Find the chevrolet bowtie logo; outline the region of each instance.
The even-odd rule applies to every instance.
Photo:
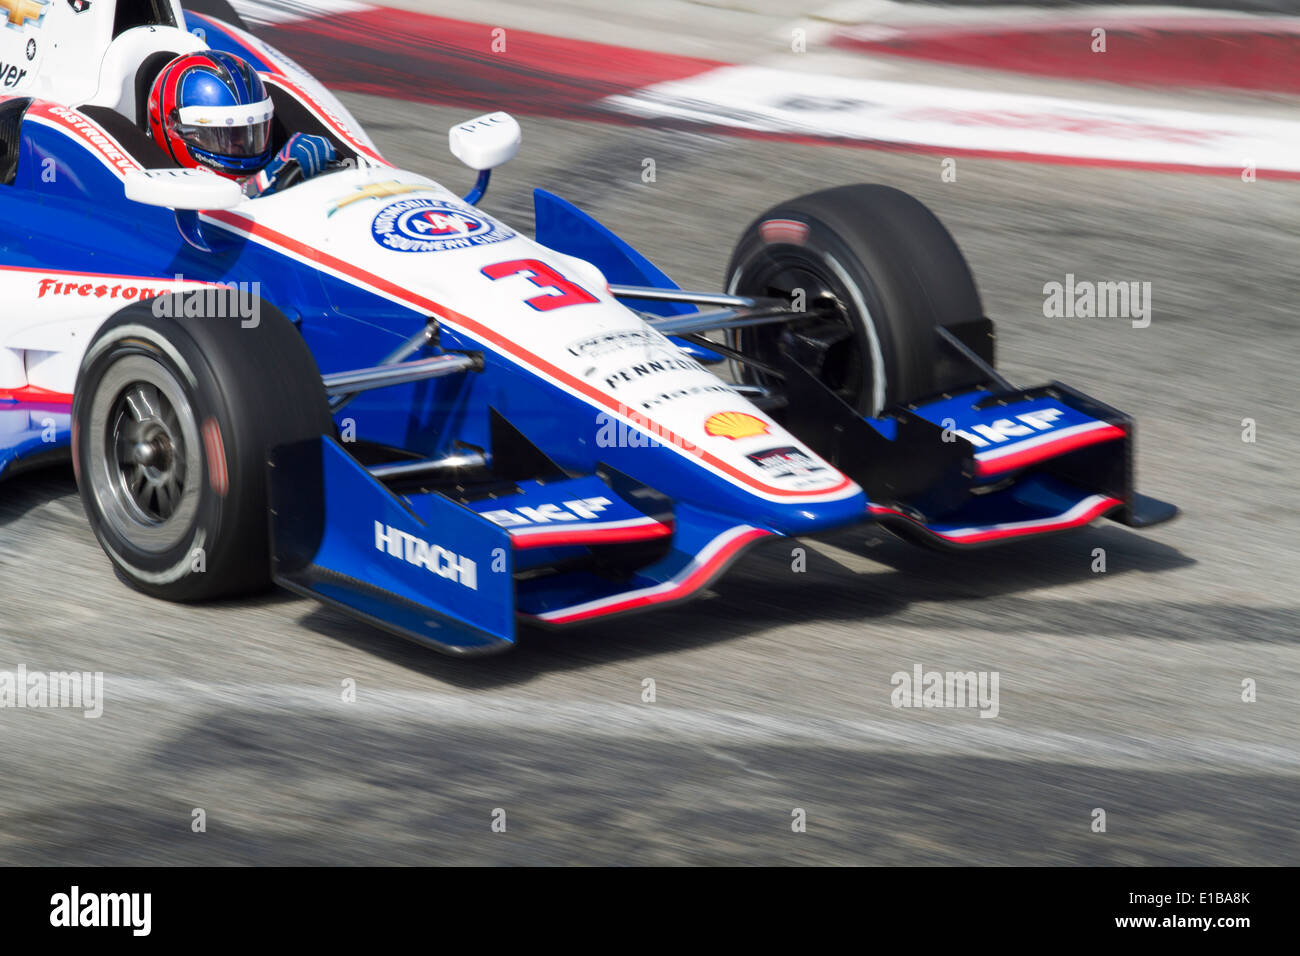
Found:
[[[20,28],[28,22],[33,20],[38,21],[42,18],[48,6],[47,0],[0,0],[0,11],[7,13],[6,25]]]
[[[391,180],[372,184],[364,187],[359,187],[352,193],[335,201],[327,213],[327,217],[332,215],[340,209],[353,203],[369,199],[384,198],[411,192],[430,190],[432,187],[416,184],[402,184],[396,181]]]

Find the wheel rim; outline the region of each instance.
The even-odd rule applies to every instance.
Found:
[[[731,346],[765,364],[780,366],[782,352],[801,346],[795,353],[813,361],[800,361],[815,377],[849,404],[856,407],[869,384],[867,367],[863,363],[855,329],[845,303],[848,297],[840,282],[827,270],[801,256],[767,250],[762,264],[752,264],[737,271],[731,284],[733,294],[748,294],[793,299],[797,290],[804,290],[806,317],[782,324],[735,330]],[[780,391],[780,383],[762,372],[743,367],[737,371],[741,380]]]
[[[150,553],[164,553],[182,542],[191,531],[197,513],[202,472],[199,431],[189,399],[179,381],[169,369],[152,356],[136,354],[117,360],[103,375],[91,401],[88,418],[89,440],[88,458],[92,493],[106,524],[132,547]]]

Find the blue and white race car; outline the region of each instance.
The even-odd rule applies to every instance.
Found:
[[[451,150],[480,176],[469,197],[390,164],[338,100],[300,68],[246,30],[225,2],[0,0],[0,476],[71,455],[90,525],[122,579],[165,600],[192,601],[258,589],[271,581],[446,652],[486,652],[511,646],[519,621],[565,626],[694,596],[750,545],[875,521],[923,544],[959,549],[1076,528],[1103,516],[1137,527],[1172,518],[1176,509],[1134,491],[1133,419],[1060,383],[1019,389],[994,369],[994,333],[962,255],[942,224],[918,201],[885,185],[845,185],[779,204],[758,217],[737,242],[721,292],[684,291],[623,241],[562,198],[536,191],[536,238],[526,237],[476,207],[491,172],[519,148],[519,124],[500,112],[452,128]],[[275,105],[270,150],[298,132],[329,139],[337,158],[311,179],[284,168],[275,192],[252,195],[229,177],[176,166],[148,133],[148,93],[158,71],[178,55],[225,51],[252,64]]]

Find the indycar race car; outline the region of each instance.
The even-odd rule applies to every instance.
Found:
[[[209,599],[278,584],[445,652],[486,652],[511,646],[520,621],[560,626],[663,605],[694,596],[751,544],[875,522],[919,543],[956,550],[1077,528],[1103,516],[1137,528],[1173,517],[1177,510],[1134,491],[1134,420],[1061,383],[1017,388],[994,368],[994,334],[963,256],[941,222],[915,198],[883,185],[845,185],[781,203],[756,218],[734,247],[722,292],[684,291],[626,243],[564,199],[537,189],[535,239],[521,234],[477,207],[491,173],[519,149],[519,124],[498,112],[452,127],[450,150],[479,176],[466,197],[389,163],[341,103],[302,69],[248,31],[226,2],[0,0],[0,476],[70,456],[90,525],[120,577],[142,592],[176,602]],[[200,49],[230,52],[253,64],[274,101],[274,142],[299,131],[328,137],[339,153],[331,169],[250,199],[234,180],[173,164],[145,132],[147,91],[163,63]]]

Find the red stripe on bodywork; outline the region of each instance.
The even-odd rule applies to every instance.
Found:
[[[512,535],[512,543],[517,550],[545,547],[576,545],[599,545],[658,539],[672,534],[672,528],[657,522],[619,528],[584,530],[580,528],[516,535]]]
[[[1019,452],[1015,452],[992,459],[976,460],[976,475],[982,477],[1017,469],[1084,447],[1125,437],[1126,431],[1114,425],[1069,436],[1056,441],[1044,443]]]
[[[1123,500],[1107,497],[1098,502],[1080,515],[1068,519],[1048,518],[1024,527],[993,529],[966,535],[956,535],[935,531],[913,517],[895,509],[872,504],[868,509],[871,514],[902,517],[937,537],[955,544],[971,544],[1017,537],[1024,537],[1086,525],[1116,507],[1123,505]]]
[[[624,600],[567,615],[541,618],[548,624],[559,624],[572,623],[677,600],[707,585],[739,551],[751,543],[771,533],[761,529],[752,529],[728,542],[708,561],[699,566],[673,588],[653,594],[634,596]],[[529,615],[536,618],[541,615]]]
[[[61,131],[77,140],[98,156],[100,160],[119,176],[124,176],[126,170],[138,170],[143,168],[139,162],[118,143],[116,139],[98,124],[75,109],[49,101],[34,99],[24,114],[24,119],[34,119],[54,125]]]
[[[273,74],[278,76],[283,75],[282,64],[273,61],[273,59],[264,48],[264,44],[255,42],[258,38],[230,23],[192,10],[186,10],[187,20],[192,18],[201,23],[205,23],[218,32],[224,33],[245,48],[245,52],[249,52],[259,60],[268,66]]]
[[[211,210],[205,215],[346,276],[423,312],[435,314],[461,327],[473,337],[491,343],[504,353],[527,364],[584,396],[589,400],[618,414],[623,415],[620,405],[607,395],[561,368],[528,351],[507,337],[465,315],[412,292],[400,285],[292,238],[242,215],[228,211]],[[844,475],[836,485],[811,491],[789,490],[768,485],[656,424],[656,439],[679,447],[724,473],[764,493],[787,498],[818,498],[845,489],[852,482]]]
[[[379,153],[364,143],[355,135],[342,119],[313,97],[309,91],[282,74],[262,74],[263,82],[283,87],[296,97],[313,112],[323,123],[352,149],[385,166],[392,166]]]
[[[19,402],[25,404],[43,404],[47,405],[70,406],[74,397],[70,394],[34,386],[26,386],[15,389],[0,389],[0,401]]]

